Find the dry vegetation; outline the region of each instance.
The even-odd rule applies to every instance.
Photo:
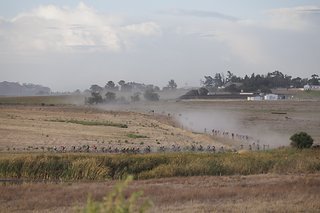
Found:
[[[47,147],[96,146],[99,150],[103,147],[147,147],[158,148],[162,146],[170,147],[174,144],[183,147],[194,145],[211,145],[229,147],[239,147],[239,141],[203,134],[203,128],[213,124],[215,128],[237,131],[252,132],[276,146],[288,144],[288,137],[298,131],[306,131],[314,138],[316,144],[320,144],[320,106],[318,101],[294,101],[260,102],[232,101],[197,101],[148,103],[120,106],[109,106],[98,109],[83,106],[67,105],[71,101],[66,98],[31,98],[0,98],[0,179],[19,179],[23,182],[3,182],[0,186],[0,212],[65,212],[76,211],[76,207],[83,206],[89,194],[96,200],[100,200],[110,191],[117,180],[132,174],[136,180],[130,185],[128,193],[142,189],[146,197],[150,198],[154,204],[151,212],[314,212],[320,211],[319,199],[320,181],[320,150],[307,150],[299,151],[287,148],[256,152],[193,153],[189,152],[137,154],[75,153],[56,153]],[[203,117],[193,115],[204,123],[196,134],[183,124],[184,128],[172,118],[183,119],[191,112],[201,111],[205,112]],[[221,116],[212,121],[209,115],[215,112]],[[210,122],[203,121],[207,116]],[[226,116],[225,120],[217,119]],[[238,129],[231,128],[238,125]],[[11,105],[19,102],[19,105]]]
[[[319,200],[320,180],[319,174],[297,175],[281,175],[269,174],[267,175],[235,176],[224,176],[180,177],[160,179],[134,181],[129,188],[129,192],[140,190],[144,190],[144,195],[152,200],[154,205],[150,212],[318,212],[320,208]],[[108,181],[106,182],[98,182],[62,183],[58,184],[50,183],[27,183],[19,185],[5,185],[0,186],[0,194],[1,212],[29,212],[33,211],[46,212],[66,212],[75,211],[76,207],[82,206],[86,202],[88,194],[91,194],[92,198],[96,200],[101,200],[111,189],[115,183],[114,181]]]
[[[0,151],[13,151],[17,152],[26,151],[33,152],[47,150],[48,147],[55,147],[66,146],[69,150],[71,146],[81,146],[85,145],[94,146],[99,150],[103,147],[138,147],[143,148],[148,145],[154,148],[165,146],[169,147],[173,144],[178,144],[182,146],[189,146],[193,144],[201,144],[205,146],[209,144],[222,145],[207,135],[194,134],[190,131],[183,130],[175,126],[175,123],[165,116],[158,115],[144,114],[133,112],[126,112],[106,111],[84,107],[68,106],[18,106],[4,105],[0,107],[0,131],[2,136],[0,139]],[[144,137],[132,137],[135,135],[139,135]],[[119,127],[128,127],[126,128],[117,128]]]
[[[66,181],[87,180],[100,180],[124,178],[128,175],[132,175],[137,179],[145,179],[184,176],[211,175],[247,175],[273,173],[285,174],[290,173],[300,174],[301,173],[314,173],[320,171],[320,150],[310,150],[298,151],[294,149],[282,149],[264,152],[249,152],[241,154],[233,153],[206,154],[200,153],[161,153],[137,155],[131,155],[123,154],[119,155],[83,154],[51,154],[47,155],[31,154],[5,154],[0,157],[0,178],[19,179],[31,181],[36,180]]]

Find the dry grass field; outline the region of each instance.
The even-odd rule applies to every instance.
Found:
[[[193,144],[201,144],[205,146],[209,144],[218,146],[222,144],[214,140],[207,135],[195,134],[190,131],[184,130],[177,128],[175,122],[164,116],[127,112],[105,111],[86,107],[66,106],[18,106],[2,105],[0,108],[0,132],[2,137],[0,139],[0,151],[47,151],[47,148],[66,146],[69,150],[71,146],[81,147],[83,145],[96,146],[99,151],[101,147],[116,147],[120,148],[137,147],[143,148],[149,145],[154,149],[161,146],[171,147],[172,145],[189,146]],[[75,121],[87,123],[92,122],[111,122],[115,124],[120,124],[127,125],[129,128],[120,128],[116,126],[84,125],[74,122]]]
[[[320,212],[320,196],[319,192],[320,188],[320,174],[296,175],[279,175],[269,174],[267,175],[235,176],[214,177],[210,176],[196,177],[183,177],[135,181],[129,186],[129,191],[143,190],[145,196],[150,198],[154,204],[150,212]],[[76,212],[77,207],[82,206],[85,202],[89,193],[96,200],[101,200],[112,187],[116,181],[108,181],[106,182],[90,182],[68,183],[27,183],[20,185],[5,185],[0,186],[0,198],[1,208],[0,212]]]
[[[228,100],[202,101],[161,101],[157,103],[147,102],[126,105],[89,107],[69,104],[67,99],[63,98],[63,102],[57,98],[52,102],[34,97],[30,103],[28,98],[21,104],[16,104],[16,99],[7,100],[0,105],[0,161],[11,160],[20,156],[29,156],[32,163],[33,156],[44,153],[68,158],[67,154],[59,152],[72,152],[71,146],[79,148],[89,146],[92,153],[86,154],[91,156],[98,152],[97,157],[110,154],[101,153],[102,148],[137,148],[141,150],[148,146],[154,151],[163,146],[171,148],[172,145],[184,147],[198,146],[222,146],[226,149],[239,148],[243,143],[246,150],[249,142],[235,140],[219,135],[212,135],[212,129],[251,136],[261,144],[268,144],[272,148],[289,145],[289,137],[299,131],[306,131],[315,139],[314,144],[320,144],[320,101],[309,100],[270,101],[253,102]],[[247,173],[260,175],[199,176],[192,173],[191,177],[176,177],[141,180],[136,180],[129,186],[129,191],[141,190],[155,203],[150,212],[320,212],[319,200],[320,182],[318,151],[309,156],[308,152],[294,153],[296,151],[288,150],[292,155],[287,155],[286,151],[273,153],[261,152],[261,162],[270,167],[267,172]],[[89,193],[95,200],[100,200],[115,185],[115,180],[91,181],[84,180],[76,182],[47,182],[12,184],[4,181],[0,186],[0,212],[75,212],[76,207],[83,206]],[[220,160],[227,159],[222,164],[231,168],[237,168],[235,161],[241,159],[241,167],[247,162],[255,162],[254,167],[259,171],[259,152],[253,152],[253,156],[245,152],[240,152],[235,157],[230,153],[213,154]],[[279,163],[268,160],[273,154],[279,159]],[[179,169],[184,161],[177,155],[175,162],[179,162]],[[195,154],[194,166],[202,160]],[[303,161],[303,155],[308,155],[308,163]],[[295,168],[281,169],[293,164]],[[190,154],[185,156],[189,160],[194,156]],[[206,153],[203,158],[211,162],[211,157],[206,158]],[[295,156],[300,156],[298,161],[294,161]],[[161,168],[169,169],[169,165]],[[137,159],[145,157],[138,155]],[[65,151],[60,147],[66,147]]]

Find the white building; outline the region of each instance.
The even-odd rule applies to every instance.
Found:
[[[278,100],[279,98],[279,96],[275,94],[268,94],[264,96],[264,100]]]
[[[252,101],[259,101],[263,100],[263,97],[261,96],[256,96],[252,97],[247,97],[247,100]]]
[[[320,85],[310,85],[308,84],[304,86],[304,90],[320,90]]]

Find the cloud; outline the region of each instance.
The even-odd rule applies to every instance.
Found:
[[[87,6],[83,3],[79,3],[77,7],[72,9],[59,7],[53,5],[41,6],[29,12],[20,14],[11,20],[0,20],[0,43],[1,51],[16,51],[29,53],[36,51],[60,51],[64,52],[81,51],[103,51],[118,52],[126,49],[125,45],[130,42],[131,37],[138,37],[153,36],[157,34],[161,31],[159,26],[155,23],[149,21],[140,23],[130,24],[126,24],[120,17],[114,16],[109,16],[99,13],[94,9]]]
[[[154,36],[159,35],[161,34],[161,30],[159,25],[153,22],[145,22],[143,23],[137,24],[133,24],[125,26],[122,28],[124,32],[126,32],[138,35],[150,36]]]
[[[304,6],[292,8],[280,8],[267,11],[261,18],[243,20],[217,12],[178,9],[161,15],[155,14],[145,18],[138,15],[129,17],[102,13],[80,2],[77,7],[69,8],[50,5],[38,7],[30,11],[19,14],[11,20],[0,18],[0,57],[1,77],[5,80],[27,82],[36,82],[58,88],[66,88],[70,89],[77,87],[87,88],[90,84],[97,83],[103,85],[108,80],[117,81],[121,79],[128,81],[146,82],[155,84],[166,85],[169,79],[174,78],[181,85],[187,82],[192,86],[198,86],[201,77],[229,70],[240,76],[253,73],[266,73],[277,69],[290,75],[305,77],[310,76],[319,66],[320,48],[319,7],[311,6]]]
[[[302,31],[316,27],[317,28],[318,28],[320,19],[320,7],[316,6],[298,6],[300,7],[282,8],[281,8],[269,10],[265,13],[268,15],[267,26],[271,28],[287,30]]]
[[[239,19],[237,18],[232,16],[217,12],[213,11],[197,10],[193,10],[177,9],[173,9],[171,10],[163,11],[160,13],[165,14],[179,16],[190,16],[204,18],[213,18],[226,20],[231,21],[235,21]]]

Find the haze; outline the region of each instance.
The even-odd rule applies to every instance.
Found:
[[[199,86],[202,76],[230,70],[237,75],[244,76],[245,74],[258,73],[262,74],[276,70],[293,76],[308,77],[315,73],[319,74],[320,42],[320,1],[275,0],[263,1],[242,1],[230,0],[222,2],[205,0],[197,1],[149,1],[145,0],[133,1],[74,1],[48,0],[42,1],[36,0],[22,1],[13,0],[0,2],[0,81],[29,82],[48,86],[55,91],[70,91],[89,88],[92,83],[104,86],[107,81],[112,80],[116,82],[120,80],[141,82],[165,86],[170,79],[175,79],[179,87],[188,86]]]

